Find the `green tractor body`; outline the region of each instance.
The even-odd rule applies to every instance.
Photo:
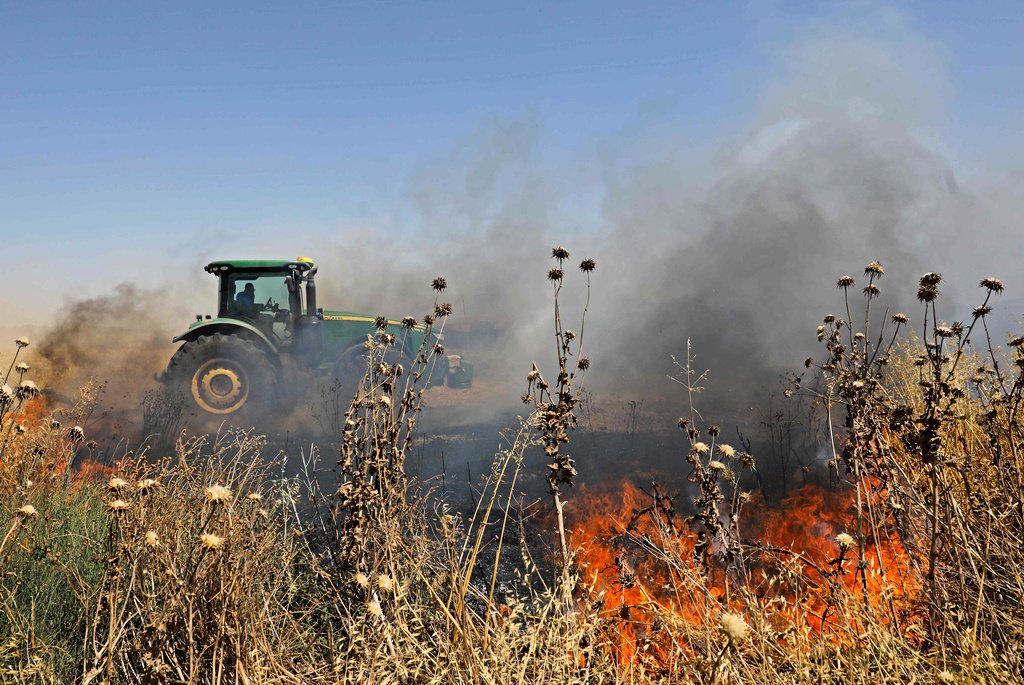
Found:
[[[217,316],[201,316],[173,341],[183,343],[170,361],[161,379],[170,389],[180,392],[201,412],[212,415],[249,414],[270,404],[286,392],[302,391],[302,386],[317,379],[336,379],[345,387],[354,388],[366,368],[365,345],[367,337],[377,333],[377,317],[358,313],[320,309],[317,305],[315,277],[318,267],[310,260],[240,260],[211,262],[204,269],[219,280]],[[429,354],[440,341],[440,334],[422,325],[404,326],[399,321],[387,321],[397,341],[388,356],[393,363],[403,362],[411,370],[422,349]],[[435,356],[426,385],[445,383],[454,388],[470,387],[473,367],[457,355]]]

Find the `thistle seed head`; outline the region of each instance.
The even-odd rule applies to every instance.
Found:
[[[209,549],[218,549],[222,547],[225,541],[226,540],[222,537],[212,533],[203,533],[200,537],[201,544]]]
[[[587,258],[582,261],[580,265],[581,271],[588,273],[593,271],[596,267],[596,263],[594,259]]]
[[[973,317],[977,318],[983,317],[992,312],[992,307],[987,305],[980,305],[975,307],[972,313]]]
[[[719,619],[719,624],[721,632],[725,635],[731,643],[736,643],[741,641],[747,636],[749,628],[741,615],[729,612],[723,612]]]
[[[942,277],[940,273],[934,272],[929,272],[922,275],[919,281],[919,285],[923,287],[925,286],[936,287],[941,283]]]
[[[902,324],[907,323],[908,319],[907,315],[903,313],[897,313],[892,316],[893,323]]]
[[[17,395],[19,399],[26,400],[32,399],[39,396],[40,391],[34,382],[30,380],[24,380],[19,385],[17,391]]]
[[[232,496],[231,490],[225,486],[219,484],[215,484],[203,489],[207,500],[212,503],[229,501]]]
[[[877,297],[880,293],[880,289],[876,284],[871,283],[864,287],[863,291],[866,297]]]
[[[432,283],[432,287],[435,291],[440,292],[444,291],[447,287],[447,283],[446,279],[442,276],[438,276],[433,279]]]
[[[842,275],[837,281],[837,287],[845,289],[850,287],[854,285],[855,281],[853,277],[848,275]]]
[[[872,261],[866,266],[865,271],[865,275],[869,275],[882,276],[884,272],[881,263],[877,261]]]
[[[1011,338],[1007,344],[1011,347],[1021,347],[1024,343],[1024,335],[1018,335]]]
[[[1000,293],[1004,290],[1004,286],[1001,280],[991,277],[983,279],[980,283],[980,287],[986,288],[989,292]]]
[[[146,533],[145,540],[145,544],[150,547],[155,547],[160,544],[160,540],[158,534],[154,531],[151,530]]]
[[[453,306],[449,303],[443,303],[435,306],[434,312],[436,316],[440,318],[445,317],[453,313]]]
[[[19,362],[14,368],[19,374],[23,374],[28,371],[31,367],[27,363],[23,362]]]
[[[388,326],[388,322],[386,318],[382,316],[378,316],[375,320],[375,325],[376,329],[381,331],[386,330]]]
[[[21,337],[14,341],[19,349],[29,346],[29,340],[25,337]]]
[[[921,302],[927,303],[934,302],[938,296],[938,290],[936,286],[932,285],[921,285],[918,290],[917,297]]]
[[[718,445],[718,450],[721,455],[727,458],[734,458],[736,454],[736,450],[731,446],[727,444]]]
[[[117,490],[128,486],[128,482],[120,477],[114,476],[108,482],[107,487],[113,490]]]
[[[19,516],[25,518],[29,518],[38,514],[37,510],[30,504],[26,504],[19,508],[16,513]]]
[[[563,270],[558,268],[550,268],[547,274],[547,278],[552,281],[556,282],[560,281],[563,277]]]
[[[12,403],[16,395],[16,391],[8,385],[5,384],[0,387],[0,404],[7,404]]]
[[[411,316],[404,316],[401,321],[402,326],[406,328],[413,328],[416,324],[416,319]]]
[[[129,508],[129,504],[122,499],[118,498],[108,503],[109,508],[114,511],[123,511]]]
[[[854,546],[855,542],[854,538],[849,534],[844,532],[837,535],[835,539],[840,548],[844,550],[852,548]]]
[[[559,246],[552,249],[552,257],[557,260],[562,261],[568,259],[570,255],[566,248]]]
[[[590,360],[584,357],[580,357],[577,363],[577,368],[582,371],[586,371],[590,366]]]

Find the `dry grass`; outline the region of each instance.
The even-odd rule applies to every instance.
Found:
[[[255,434],[242,432],[178,441],[166,454],[128,454],[100,478],[88,463],[90,437],[81,430],[94,399],[88,390],[73,411],[54,417],[15,365],[25,357],[22,344],[7,376],[18,383],[0,397],[0,682],[215,683],[735,683],[1020,682],[1024,647],[1024,458],[1020,412],[1024,391],[1024,340],[1012,342],[1008,357],[967,343],[985,337],[988,299],[966,325],[945,325],[937,318],[938,276],[923,277],[921,337],[905,338],[900,316],[881,329],[872,314],[882,266],[868,265],[861,323],[853,323],[852,280],[844,276],[845,317],[828,316],[818,334],[826,349],[817,384],[792,390],[822,401],[835,489],[794,489],[780,506],[768,507],[750,485],[758,464],[745,445],[733,448],[694,410],[680,421],[690,490],[678,496],[629,488],[602,499],[569,490],[587,455],[568,456],[583,392],[582,335],[564,327],[559,302],[568,252],[558,247],[550,277],[554,287],[557,358],[551,374],[537,367],[527,376],[529,416],[506,435],[472,513],[452,512],[407,481],[405,463],[422,400],[420,379],[440,351],[425,347],[401,369],[389,353],[401,332],[381,328],[369,344],[368,372],[345,414],[336,481],[326,481],[317,454],[309,455],[306,478],[288,481],[275,476],[276,463]],[[517,496],[529,449],[547,453],[552,558],[535,558],[533,547],[511,542],[527,538]],[[677,378],[695,406],[704,377],[686,362]],[[585,497],[591,516],[569,521],[561,510],[567,497]],[[827,524],[830,533],[784,542],[779,532]],[[440,327],[450,309],[435,300],[430,325]],[[989,278],[982,284],[990,299],[1002,286]]]

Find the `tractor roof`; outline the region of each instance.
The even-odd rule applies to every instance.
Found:
[[[294,260],[222,260],[212,262],[205,267],[206,272],[215,273],[238,270],[250,271],[254,270],[279,271],[293,269],[305,272],[314,266],[313,261],[307,258],[300,257]]]

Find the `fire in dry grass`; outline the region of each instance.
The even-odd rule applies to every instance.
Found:
[[[574,504],[573,538],[586,590],[585,599],[604,621],[616,628],[610,636],[621,663],[640,660],[663,664],[680,655],[693,656],[696,642],[728,617],[734,626],[745,616],[782,642],[793,632],[843,642],[851,629],[850,604],[903,632],[912,629],[915,622],[915,598],[921,585],[913,556],[902,545],[894,522],[862,531],[851,527],[856,507],[856,492],[806,485],[790,493],[775,507],[754,494],[736,524],[741,538],[731,551],[713,544],[713,564],[703,565],[697,552],[699,535],[689,527],[686,515],[675,510],[675,500],[656,487],[649,492],[627,482],[612,492],[581,491]],[[881,494],[861,493],[862,504]]]

